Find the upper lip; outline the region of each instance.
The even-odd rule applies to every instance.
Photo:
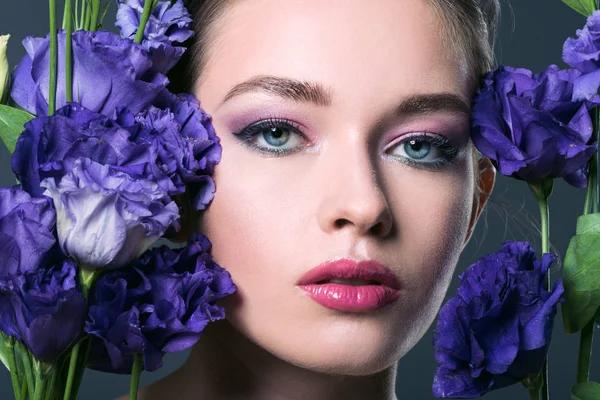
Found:
[[[323,280],[336,279],[358,279],[374,281],[395,289],[400,289],[401,285],[400,282],[394,273],[384,265],[376,261],[370,260],[362,261],[358,261],[347,259],[339,259],[341,260],[329,261],[324,263],[312,269],[302,276],[297,285],[304,285],[313,284]]]

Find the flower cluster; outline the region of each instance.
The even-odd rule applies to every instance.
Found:
[[[20,109],[0,105],[0,114],[19,117],[24,130],[13,137],[15,144],[11,165],[20,185],[0,190],[0,359],[6,363],[21,353],[12,351],[15,341],[27,347],[36,362],[42,361],[48,371],[57,370],[47,366],[63,363],[70,347],[90,343],[89,360],[81,360],[75,368],[88,365],[101,370],[130,373],[136,356],[141,356],[144,369],[153,371],[161,366],[163,353],[180,351],[196,343],[207,323],[224,318],[224,310],[215,302],[237,291],[230,274],[213,261],[208,238],[195,233],[184,248],[173,250],[166,246],[151,249],[158,239],[180,228],[180,197],[185,195],[196,210],[205,210],[214,196],[215,186],[211,176],[221,157],[221,148],[210,118],[193,95],[170,93],[166,75],[186,49],[177,45],[191,37],[190,17],[181,0],[172,5],[170,1],[121,0],[117,19],[123,37],[107,31],[79,30],[69,35],[70,29],[58,31],[56,39],[28,37],[23,41],[27,54],[13,72],[10,89],[5,91],[7,69],[0,63],[0,102],[7,91]],[[12,366],[11,373],[16,394],[20,379],[31,396],[39,390]],[[143,10],[155,6],[139,40],[134,41]],[[58,50],[56,93],[52,94],[51,51]],[[0,55],[4,54],[6,37],[0,37]],[[60,388],[46,390],[63,399]],[[26,353],[20,365],[32,361]],[[69,376],[79,374],[70,367]],[[86,20],[82,24],[97,25]]]
[[[545,253],[541,261],[536,259],[534,250],[527,242],[507,242],[496,252],[488,255],[469,267],[460,277],[460,284],[456,295],[441,308],[434,339],[435,357],[439,364],[433,383],[433,392],[437,397],[454,398],[469,398],[478,397],[491,390],[514,384],[540,371],[550,343],[554,317],[563,292],[562,281],[557,281],[551,292],[544,288],[546,273],[557,257]]]

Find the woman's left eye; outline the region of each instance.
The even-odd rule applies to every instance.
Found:
[[[384,152],[412,166],[434,169],[438,169],[446,165],[450,164],[457,155],[458,151],[446,138],[437,135],[433,136],[426,133],[418,133],[420,134],[410,135],[406,138],[390,147]]]

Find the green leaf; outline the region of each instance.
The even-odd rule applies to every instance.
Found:
[[[596,400],[600,399],[600,384],[593,382],[582,382],[584,383],[579,383],[572,387],[571,392],[571,400]]]
[[[572,237],[564,259],[563,277],[564,295],[565,300],[562,304],[562,309],[564,328],[567,333],[573,333],[581,330],[588,322],[594,318],[600,307],[600,251],[600,212],[580,216],[577,221],[576,235]]]
[[[35,117],[34,116],[22,110],[3,105],[0,105],[0,138],[11,154],[14,152],[18,138],[23,131],[24,130],[23,125]]]
[[[12,352],[12,349],[7,347],[6,344],[7,339],[8,341],[8,336],[7,336],[1,332],[0,333],[0,360],[9,371],[10,371],[9,365],[8,362],[8,351]]]
[[[592,14],[596,9],[596,0],[562,0],[565,4],[586,17]]]

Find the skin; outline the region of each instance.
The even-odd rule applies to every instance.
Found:
[[[425,114],[393,113],[400,103],[415,94],[453,94],[469,106],[473,88],[469,87],[466,64],[442,41],[440,24],[432,8],[424,1],[379,0],[375,8],[370,0],[255,0],[232,3],[223,19],[196,94],[213,120],[223,148],[222,160],[215,173],[217,195],[196,226],[212,240],[215,260],[230,272],[239,292],[219,303],[226,309],[227,320],[210,323],[186,362],[178,371],[142,390],[138,398],[219,399],[395,399],[396,362],[416,344],[433,322],[443,299],[459,257],[493,188],[495,173],[488,159],[482,159],[476,181],[469,137],[469,114],[452,108],[435,110]],[[323,307],[306,296],[295,284],[309,270],[326,261],[341,258],[376,260],[388,266],[402,282],[402,293],[398,301],[372,312],[340,312]],[[278,157],[259,152],[232,135],[247,125],[270,117],[292,120],[306,137],[292,135],[283,147],[296,147],[296,152]],[[262,89],[247,91],[222,102],[234,85],[265,75],[318,84],[325,88],[331,104],[288,99]],[[401,141],[422,131],[447,138],[458,151],[454,161],[436,170],[404,162],[409,155]],[[442,154],[433,146],[425,161],[439,159]],[[260,134],[254,144],[272,148]],[[475,196],[475,182],[482,190]]]

